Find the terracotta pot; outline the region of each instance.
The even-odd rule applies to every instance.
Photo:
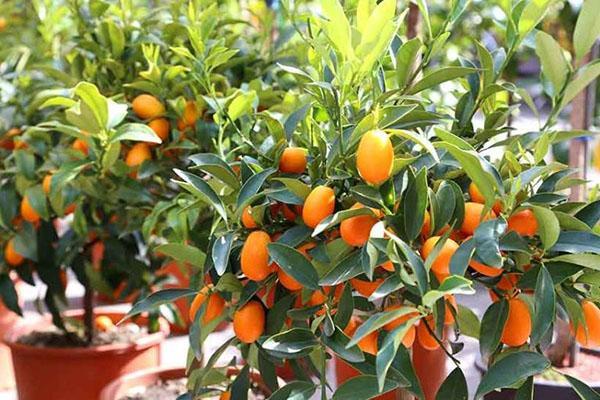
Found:
[[[37,347],[16,343],[18,338],[32,331],[47,329],[51,324],[50,316],[33,321],[28,321],[16,327],[7,334],[6,343],[11,348],[19,400],[57,399],[64,400],[92,400],[97,399],[102,389],[110,382],[125,373],[158,366],[160,362],[160,345],[169,333],[168,325],[165,320],[160,320],[160,331],[143,337],[132,343],[111,344],[86,348],[57,348]],[[96,314],[109,316],[114,322],[119,321],[125,313],[105,311],[101,308],[95,310]],[[75,310],[65,313],[65,317],[82,318],[83,311]],[[135,322],[144,325],[148,320],[139,317]]]
[[[12,361],[9,347],[4,344],[5,343],[0,342],[0,390],[13,388],[15,384]],[[9,310],[0,299],[0,338],[4,337],[8,331],[10,331],[20,319],[18,315]],[[15,288],[20,298],[20,287],[24,284],[20,281],[15,281]]]
[[[180,379],[186,377],[185,368],[165,368],[158,367],[134,372],[120,377],[113,381],[103,389],[100,395],[100,400],[117,400],[125,396],[131,389],[142,386],[148,387],[162,380],[167,380]]]
[[[142,386],[148,387],[156,383],[161,380],[168,380],[184,378],[186,375],[184,368],[162,368],[158,367],[139,371],[122,376],[118,378],[109,384],[102,390],[99,400],[117,400],[125,396],[131,389]],[[264,382],[260,374],[255,371],[250,371],[250,380],[257,385],[255,386],[267,397],[273,393]],[[239,373],[241,367],[229,367],[226,372],[227,377],[231,377]]]
[[[447,375],[446,360],[446,355],[442,348],[434,351],[430,351],[422,348],[416,339],[413,345],[412,352],[413,364],[421,385],[426,400],[434,400],[438,390]],[[358,376],[359,372],[347,363],[335,356],[335,364],[336,376],[338,385],[353,377]],[[378,400],[406,400],[414,398],[405,391],[401,390],[396,390],[374,398]]]

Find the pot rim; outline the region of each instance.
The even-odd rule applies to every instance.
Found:
[[[114,395],[121,386],[145,376],[151,376],[156,375],[160,380],[167,374],[169,379],[177,379],[186,377],[186,370],[184,367],[162,366],[157,367],[148,368],[133,372],[123,375],[112,381],[103,388],[100,394],[99,400],[114,400]]]
[[[23,355],[33,355],[39,357],[55,358],[74,357],[82,358],[87,357],[101,357],[107,354],[121,354],[133,351],[141,351],[159,344],[166,339],[170,332],[168,322],[162,318],[159,318],[159,331],[140,337],[130,343],[117,343],[86,347],[66,347],[62,348],[54,347],[45,347],[28,345],[17,342],[18,338],[29,332],[33,331],[36,327],[45,326],[51,323],[51,316],[48,314],[34,320],[25,320],[17,324],[11,329],[7,333],[2,341],[10,348],[13,353],[17,353]],[[127,314],[122,311],[100,307],[96,307],[94,315],[104,315],[113,317],[114,320],[119,320]],[[83,316],[83,309],[65,311],[64,316],[71,318],[78,318]],[[144,317],[139,317],[144,323],[148,320]]]

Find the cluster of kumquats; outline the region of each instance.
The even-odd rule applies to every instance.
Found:
[[[267,246],[278,239],[281,233],[264,231],[268,224],[261,226],[253,216],[253,208],[249,206],[242,211],[241,222],[248,234],[240,254],[241,271],[248,280],[262,282],[275,273],[278,284],[292,293],[299,293],[294,307],[309,307],[326,305],[333,314],[343,288],[343,284],[314,291],[305,302],[300,294],[304,287],[270,259]],[[473,259],[468,263],[476,277],[490,278],[490,295],[495,302],[503,295],[508,301],[509,310],[501,341],[504,345],[517,347],[526,343],[532,331],[532,320],[528,304],[519,297],[518,281],[523,272],[508,272],[503,269],[487,266]],[[450,262],[460,244],[471,237],[481,222],[496,218],[503,210],[503,204],[498,200],[489,212],[485,210],[485,198],[472,182],[468,188],[468,200],[464,204],[464,218],[459,227],[450,233],[431,265],[431,271],[440,283],[450,275]],[[372,130],[363,135],[356,153],[356,166],[362,180],[368,184],[378,186],[390,178],[395,151],[387,133],[380,130]],[[271,215],[275,219],[279,214],[290,223],[303,224],[313,229],[326,218],[334,214],[339,199],[334,188],[324,185],[314,187],[301,206],[276,203],[270,205]],[[252,300],[233,313],[233,328],[238,339],[244,343],[254,343],[265,331],[265,309],[273,305],[275,286],[267,290],[263,287],[259,293],[264,301]],[[383,212],[372,208],[372,214],[353,216],[342,221],[337,229],[331,229],[318,237],[329,242],[340,237],[349,247],[363,247],[373,234],[371,230],[383,217]],[[209,284],[202,289],[194,299],[190,312],[191,321],[202,305],[207,302],[203,323],[208,323],[222,314],[227,306],[226,300]],[[424,349],[434,350],[439,348],[441,340],[433,335],[435,325],[432,314],[425,316],[407,331],[402,342],[408,349],[416,338]],[[587,300],[582,306],[589,334],[581,325],[577,328],[576,337],[583,345],[589,342],[600,344],[600,309]],[[301,175],[306,173],[307,149],[289,146],[283,150],[279,162],[279,173]],[[373,281],[355,277],[349,281],[356,295],[369,298],[395,268],[390,260],[377,267]],[[536,235],[538,223],[532,210],[523,209],[507,217],[508,229],[526,238]],[[447,226],[438,232],[431,233],[430,213],[426,210],[420,236],[415,244],[424,260],[428,258],[437,243],[450,227]],[[374,331],[359,342],[359,347],[366,352],[376,355],[378,347],[378,332]],[[457,305],[453,295],[446,295],[445,325],[454,324]],[[343,331],[351,337],[363,321],[359,316],[353,316]],[[311,259],[310,251],[317,246],[316,241],[310,240],[296,247],[307,259]],[[409,313],[385,325],[384,329],[391,331],[417,314]],[[384,310],[400,308],[402,301],[385,305]],[[351,208],[365,207],[357,202]]]

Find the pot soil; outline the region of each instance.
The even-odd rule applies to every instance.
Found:
[[[12,361],[10,352],[10,348],[0,341],[0,390],[10,389],[14,387],[15,384]],[[8,331],[9,331],[19,322],[20,318],[19,316],[8,309],[6,307],[0,299],[0,338],[4,337]],[[14,284],[20,299],[20,287],[24,284],[17,280]]]
[[[565,379],[561,375],[552,373],[536,377],[534,383],[534,400],[580,400],[580,398]],[[582,348],[577,357],[577,365],[573,367],[554,368],[561,372],[575,377],[585,382],[595,390],[600,392],[600,370],[597,365],[600,365],[600,352],[595,350]],[[485,400],[513,400],[515,397],[515,390],[506,389],[499,392],[491,393],[485,396]],[[476,365],[482,374],[484,370],[481,365]]]
[[[57,340],[56,336],[32,332],[44,332],[51,331],[52,325],[50,316],[18,325],[6,335],[6,343],[11,350],[19,400],[57,399],[66,400],[96,400],[104,386],[123,374],[139,370],[158,366],[160,362],[160,345],[169,333],[168,323],[160,320],[160,331],[151,334],[139,335],[131,341],[95,345],[87,347],[77,346],[77,338],[67,347],[42,347],[26,343],[20,343],[20,337],[25,341],[34,339],[33,343],[40,343],[40,334],[44,340]],[[116,323],[123,317],[124,313],[104,311],[96,308],[97,315],[106,315]],[[66,317],[82,319],[83,311],[76,310],[65,313]],[[140,318],[135,322],[144,327],[148,321],[144,318]],[[72,340],[67,338],[63,345]]]
[[[185,385],[186,377],[184,368],[152,368],[145,370],[136,372],[125,375],[115,380],[105,387],[100,396],[99,400],[176,400],[178,395],[185,393]],[[248,400],[260,400],[265,399],[273,393],[264,382],[258,372],[251,371],[250,376],[252,392],[248,396]],[[231,367],[227,369],[227,377],[233,377],[239,373],[239,369],[235,367]],[[214,397],[207,397],[206,400],[218,399],[218,396]]]
[[[447,375],[446,362],[446,355],[442,348],[434,351],[427,350],[420,346],[416,339],[412,347],[412,354],[413,364],[426,400],[434,400],[438,390]],[[336,379],[338,386],[347,380],[351,378],[359,375],[359,372],[340,358],[334,356],[335,362]],[[383,394],[375,398],[375,400],[413,400],[414,397],[404,390],[398,389]]]

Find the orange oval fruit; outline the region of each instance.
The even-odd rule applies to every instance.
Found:
[[[576,339],[582,346],[600,346],[600,308],[590,301],[585,300],[581,303],[585,327],[583,323],[579,323],[576,330],[571,322],[571,331],[574,332]],[[585,331],[587,326],[587,332]]]
[[[40,216],[37,212],[32,206],[27,196],[24,196],[21,202],[20,207],[20,212],[23,219],[31,223],[36,223],[40,220]]]
[[[453,239],[448,238],[439,251],[437,256],[431,265],[431,269],[438,280],[441,282],[450,275],[450,262],[452,257],[458,248],[459,246]],[[441,237],[437,236],[433,236],[426,240],[421,249],[421,256],[426,261],[430,254]]]
[[[257,301],[253,300],[247,303],[235,312],[233,318],[233,328],[236,336],[241,342],[249,344],[254,342],[264,333],[265,317],[265,312],[261,303]]]
[[[77,138],[72,144],[73,149],[81,152],[87,156],[89,153],[89,148],[85,140]]]
[[[297,147],[289,147],[283,150],[279,163],[279,170],[284,173],[297,174],[303,173],[306,169],[307,164],[307,160],[306,149]]]
[[[419,324],[417,325],[416,332],[417,339],[420,345],[425,349],[430,351],[437,350],[440,346],[439,342],[436,339],[430,332],[427,326],[432,330],[430,331],[435,331],[435,326],[432,315],[430,315],[420,320]]]
[[[491,210],[482,216],[485,205],[473,202],[465,202],[465,208],[464,219],[461,227],[461,231],[466,234],[472,235],[481,222],[486,221],[492,219],[496,217],[495,213]]]
[[[303,221],[309,227],[314,228],[325,218],[333,214],[335,207],[335,195],[334,190],[326,186],[316,186],[310,193],[305,200],[302,212]]]
[[[431,218],[430,214],[426,209],[424,216],[423,224],[420,232],[422,237],[425,238],[429,237],[431,233]]]
[[[468,189],[471,201],[476,203],[485,204],[485,198],[474,183],[471,182]],[[502,204],[500,200],[496,200],[493,206],[492,205],[492,209],[498,216],[502,210]]]
[[[389,272],[394,272],[395,270],[393,263],[389,260],[385,262],[378,266],[379,267]]]
[[[252,218],[251,210],[251,206],[246,206],[243,211],[242,214],[241,218],[243,226],[248,229],[252,229],[257,228],[257,224],[253,217]]]
[[[249,234],[243,246],[241,253],[241,269],[248,279],[255,281],[260,281],[265,279],[270,274],[272,270],[269,264],[269,255],[267,245],[272,242],[270,237],[265,231],[254,231]]]
[[[164,143],[168,139],[170,131],[170,125],[169,121],[165,118],[158,118],[153,120],[148,123],[148,127],[150,127],[162,141]],[[153,142],[149,145],[156,145],[158,144]]]
[[[51,190],[52,174],[48,174],[43,178],[42,183],[42,187],[45,194],[48,195],[50,194]]]
[[[4,257],[7,264],[11,266],[16,267],[20,265],[24,262],[24,257],[19,253],[15,250],[14,243],[14,238],[10,238],[7,242],[5,246],[4,253]]]
[[[134,99],[132,103],[132,108],[135,115],[142,119],[152,119],[161,116],[165,113],[165,108],[158,98],[148,94],[141,94]]]
[[[222,314],[225,307],[225,301],[218,292],[213,292],[209,294],[209,287],[205,286],[200,290],[191,303],[188,316],[190,321],[194,321],[197,313],[208,297],[208,302],[202,320],[202,324],[208,324]]]
[[[517,347],[526,343],[531,333],[532,327],[531,317],[528,305],[523,300],[516,298],[508,299],[509,310],[507,319],[502,333],[501,342],[510,347]]]
[[[343,220],[340,225],[340,232],[342,238],[348,245],[358,247],[365,245],[369,238],[371,229],[378,221],[378,219],[372,215],[359,215]],[[357,209],[365,207],[359,203],[355,203],[350,209]]]
[[[131,168],[141,165],[144,161],[149,160],[152,158],[151,150],[147,143],[141,142],[135,144],[128,152],[126,156],[125,163]]]
[[[231,392],[227,391],[223,391],[225,392],[222,392],[219,398],[219,400],[230,400],[231,398]]]
[[[94,322],[96,329],[97,329],[102,332],[107,332],[112,330],[116,327],[115,326],[111,318],[107,316],[103,315],[105,316],[99,316],[95,318]]]
[[[370,184],[375,185],[382,183],[390,177],[392,170],[394,159],[394,151],[392,143],[388,135],[383,130],[371,130],[363,135],[359,143],[356,158],[356,164],[358,172],[364,181]]]
[[[528,209],[512,214],[508,219],[508,231],[514,231],[522,236],[533,236],[537,233],[538,227],[538,223],[533,212]]]
[[[283,286],[287,289],[291,291],[297,291],[302,289],[303,287],[299,282],[292,277],[286,273],[280,268],[278,268],[277,273],[279,281],[281,284]]]
[[[350,281],[351,286],[360,294],[365,297],[370,297],[379,286],[383,283],[383,279],[379,278],[372,282],[370,281],[366,281],[356,278],[352,278]]]
[[[506,293],[506,297],[509,298],[513,297],[517,290],[517,285],[520,278],[520,274],[516,273],[505,273],[500,280],[496,285],[496,288]],[[489,292],[491,299],[495,302],[499,300],[498,295],[494,291],[490,289]]]
[[[193,100],[188,100],[185,105],[182,117],[182,123],[187,127],[194,127],[201,114],[199,109],[196,104]]]
[[[365,337],[359,341],[358,346],[362,351],[376,356],[378,349],[378,332],[374,331],[369,334]],[[353,315],[344,330],[344,333],[351,338],[361,324],[361,320]]]
[[[505,271],[501,268],[499,268],[488,266],[477,261],[473,259],[471,259],[469,263],[469,266],[481,274],[488,277],[495,277],[499,276]]]

